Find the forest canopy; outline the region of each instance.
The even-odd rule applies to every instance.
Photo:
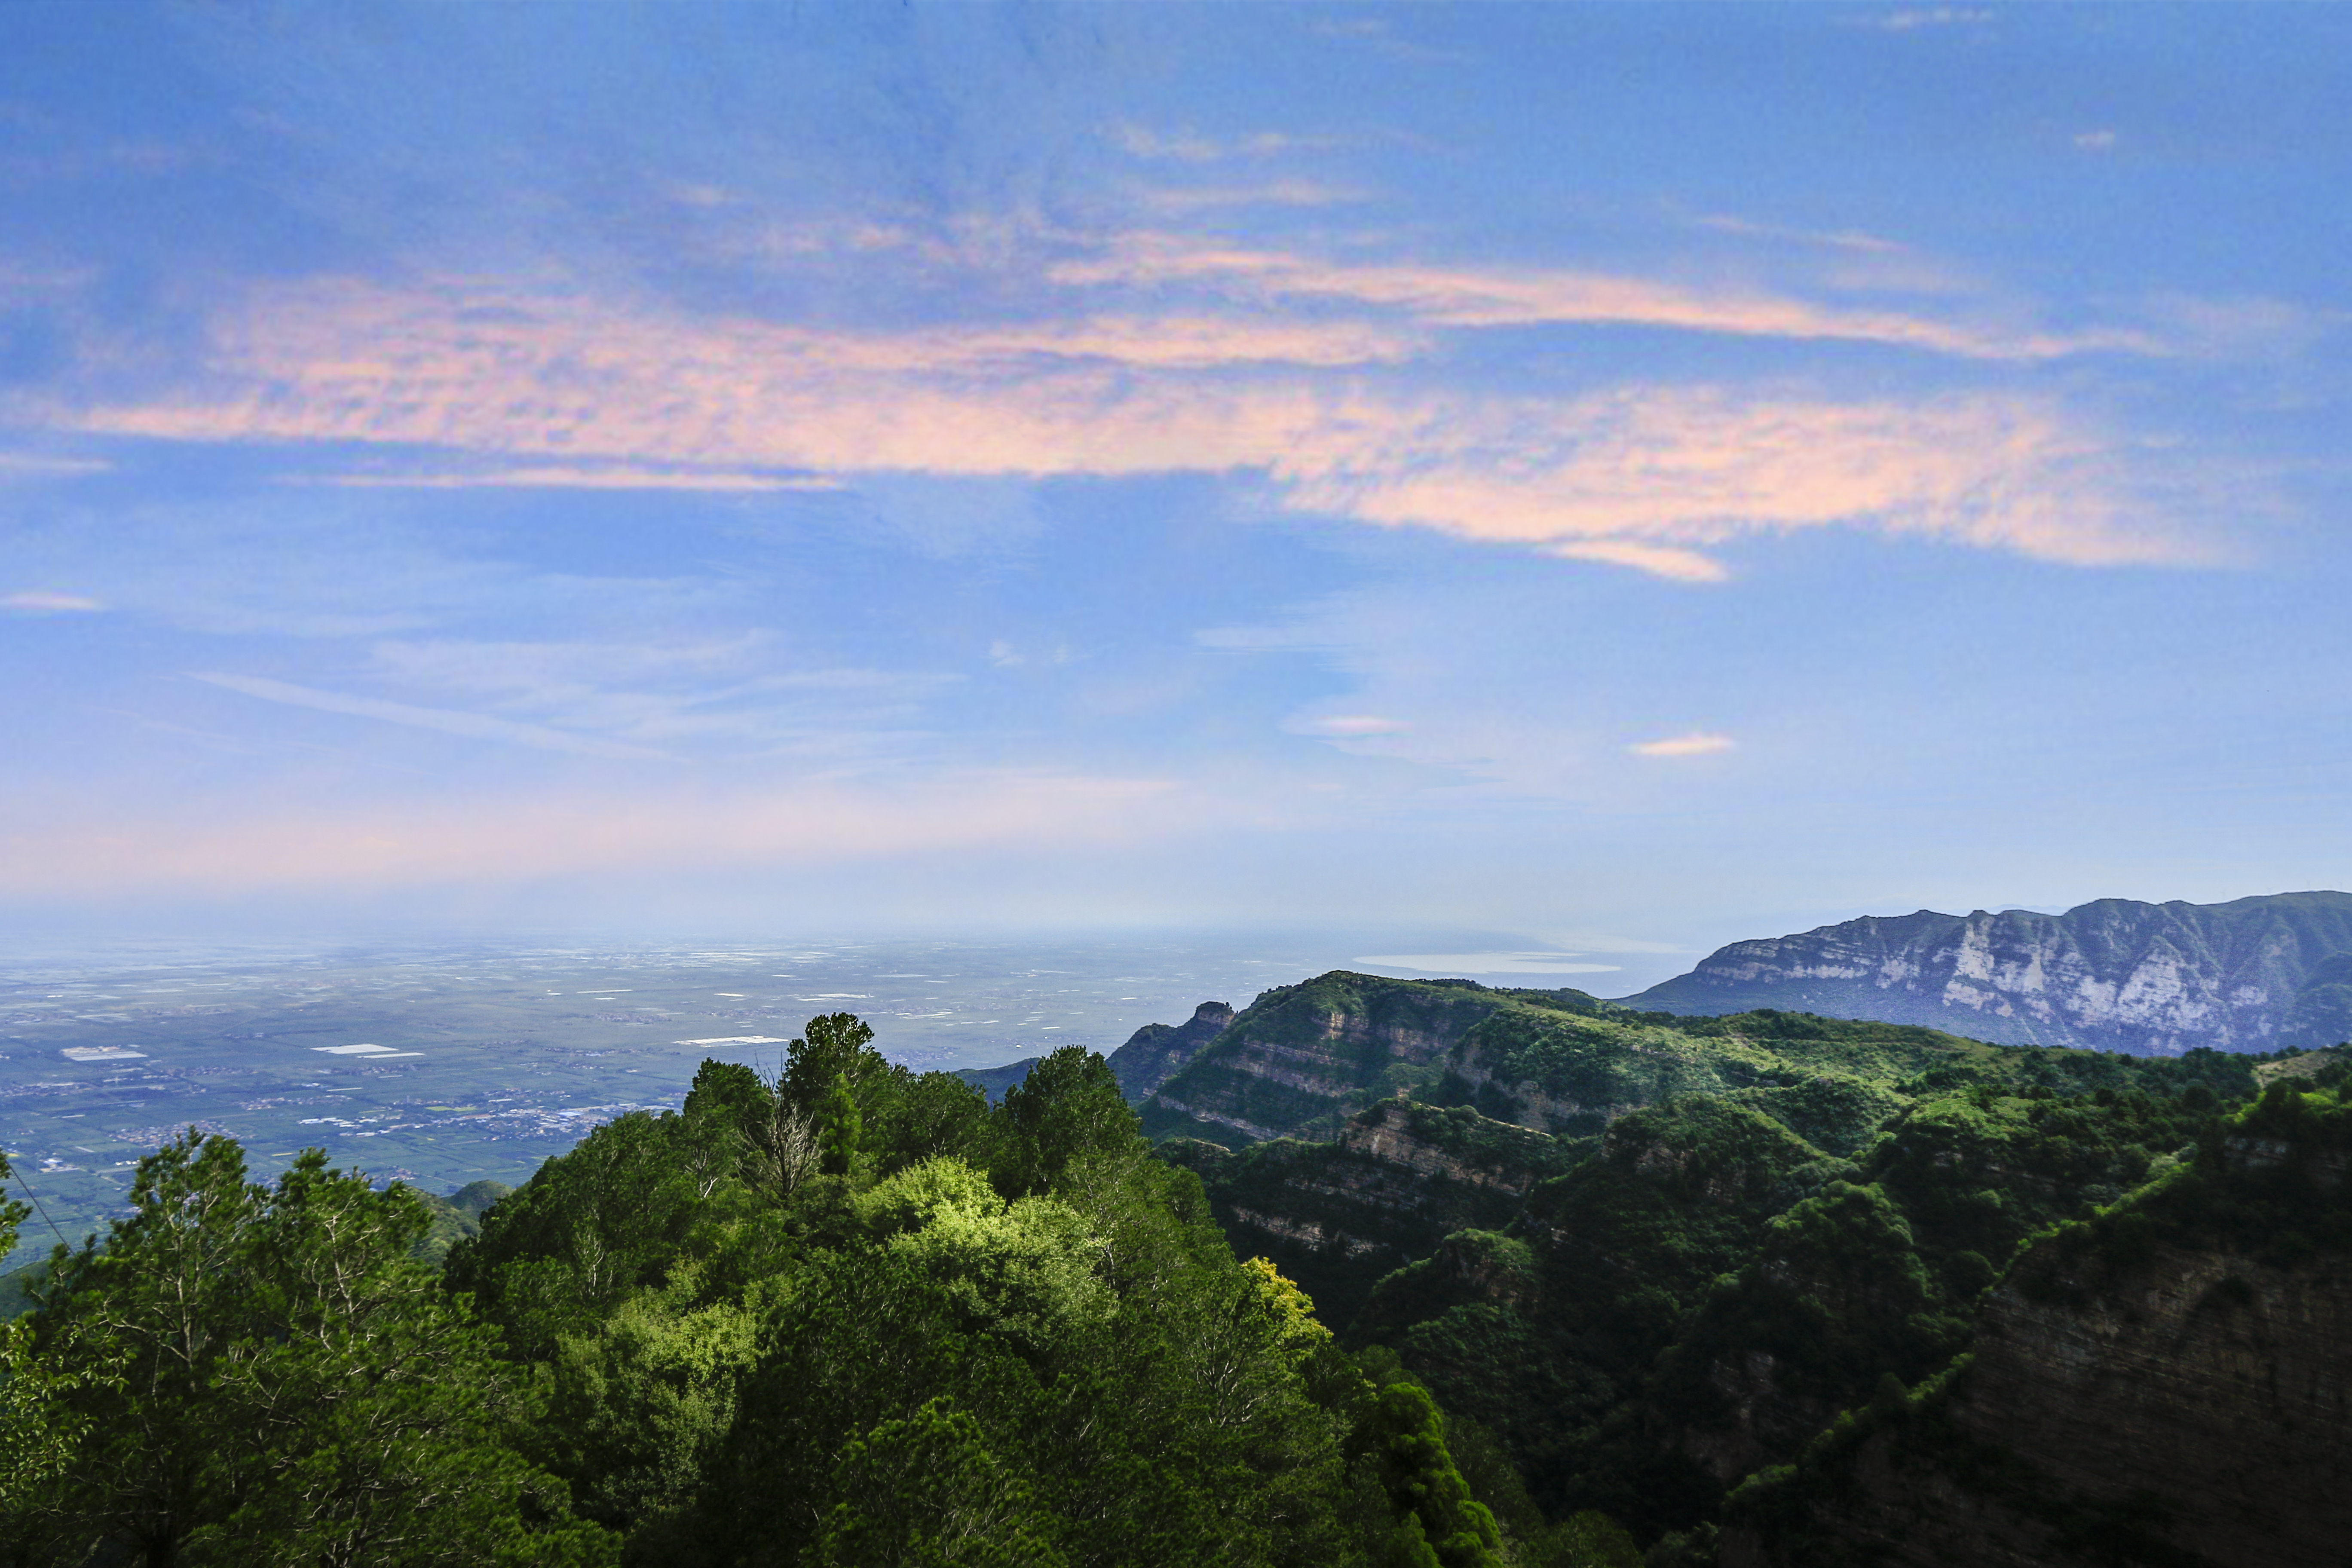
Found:
[[[813,1018],[774,1076],[709,1060],[677,1112],[621,1116],[489,1207],[476,1236],[434,1245],[435,1206],[307,1152],[272,1184],[250,1181],[236,1142],[192,1131],[141,1163],[127,1215],[79,1249],[57,1248],[29,1315],[8,1328],[0,1382],[0,1562],[14,1568],[124,1561],[153,1564],[958,1564],[1360,1563],[1370,1568],[1485,1568],[1503,1563],[1504,1533],[1455,1461],[1444,1414],[1392,1357],[1345,1355],[1299,1289],[1264,1260],[1234,1258],[1192,1173],[1153,1158],[1104,1059],[1075,1047],[1049,1055],[997,1105],[951,1073],[916,1074],[885,1060],[856,1017]]]

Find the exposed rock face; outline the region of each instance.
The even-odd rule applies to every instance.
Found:
[[[1508,1222],[1533,1184],[1563,1167],[1566,1153],[1555,1141],[1531,1130],[1489,1120],[1465,1107],[1441,1108],[1391,1099],[1353,1117],[1334,1142],[1269,1142],[1234,1153],[1216,1144],[1180,1139],[1162,1145],[1162,1155],[1202,1174],[1216,1216],[1242,1251],[1263,1250],[1313,1296],[1327,1321],[1343,1327],[1374,1280],[1409,1260],[1430,1254],[1448,1234],[1466,1227],[1496,1227]]]
[[[1415,984],[1335,971],[1307,983],[1265,993],[1143,1103],[1144,1129],[1154,1137],[1178,1132],[1245,1142],[1302,1133],[1330,1137],[1351,1112],[1391,1092],[1390,1068],[1422,1068],[1443,1056],[1473,1026],[1507,1004],[1507,995],[1464,982]]]
[[[2190,1563],[2233,1568],[2345,1563],[2352,1529],[2352,1258],[2324,1254],[2285,1271],[2230,1252],[2163,1247],[2123,1279],[2063,1277],[2058,1298],[2036,1303],[2007,1285],[1990,1297],[1979,1323],[1974,1357],[1948,1413],[1965,1447],[1924,1448],[1900,1432],[1874,1435],[1850,1458],[1851,1487],[1811,1515],[1817,1532],[1799,1554],[1773,1548],[1752,1528],[1727,1532],[1722,1561],[1732,1568],[1823,1561],[1831,1541],[1862,1562],[1991,1568],[2075,1568],[2111,1562]]]
[[[1191,1019],[1181,1026],[1145,1025],[1108,1058],[1129,1103],[1139,1103],[1188,1063],[1234,1020],[1235,1010],[1223,1002],[1201,1002]]]
[[[1690,973],[1623,1000],[1629,1007],[1719,1016],[1763,1007],[1924,1025],[1999,1043],[2056,1045],[2171,1056],[2198,1046],[2244,1051],[2328,1045],[2352,1036],[2352,894],[2309,892],[2246,899],[2212,906],[2102,900],[2055,916],[2019,910],[1858,919],[1792,936],[1737,942],[1717,951]]]

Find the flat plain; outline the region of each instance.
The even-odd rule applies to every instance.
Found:
[[[239,1138],[254,1177],[268,1179],[306,1147],[324,1147],[336,1164],[444,1192],[484,1177],[518,1184],[601,1121],[633,1109],[675,1109],[706,1056],[772,1068],[810,1016],[848,1010],[869,1021],[887,1057],[919,1070],[992,1066],[1076,1043],[1108,1053],[1145,1022],[1181,1023],[1203,999],[1244,1005],[1260,991],[1342,961],[1343,949],[1234,942],[967,943],[928,942],[131,952],[0,963],[0,1144],[20,1173],[12,1195],[38,1203],[9,1268],[89,1234],[120,1208],[137,1161],[188,1125]]]

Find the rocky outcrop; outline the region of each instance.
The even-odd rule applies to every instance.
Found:
[[[1192,1018],[1181,1026],[1146,1024],[1108,1058],[1129,1103],[1139,1103],[1186,1065],[1235,1020],[1235,1009],[1222,1002],[1201,1002]]]
[[[1333,1136],[1354,1111],[1393,1092],[1401,1079],[1420,1079],[1476,1024],[1509,1004],[1510,995],[1466,982],[1409,982],[1336,972],[1299,984],[1265,993],[1140,1106],[1147,1132],[1155,1137],[1187,1134],[1243,1142],[1281,1136]]]
[[[1412,1259],[1429,1256],[1449,1234],[1469,1227],[1498,1228],[1507,1223],[1535,1184],[1564,1168],[1569,1155],[1558,1141],[1526,1128],[1494,1121],[1470,1110],[1390,1099],[1353,1117],[1333,1142],[1272,1140],[1235,1152],[1211,1142],[1178,1139],[1160,1145],[1161,1156],[1201,1174],[1214,1213],[1241,1252],[1264,1252],[1309,1291],[1328,1322],[1343,1327],[1375,1280]]]
[[[2352,894],[2312,892],[2245,899],[2215,906],[2103,900],[2054,916],[2022,910],[1864,918],[1784,937],[1737,942],[1717,951],[1690,973],[1623,1000],[1630,1008],[1723,1016],[1765,1007],[1927,1026],[1999,1043],[2068,1046],[2168,1056],[2197,1047],[2243,1051],[2324,1046],[2352,1037]]]
[[[2026,1263],[2012,1278],[2042,1282],[2031,1297],[2014,1282],[1992,1293],[1979,1321],[1973,1357],[1941,1409],[1904,1413],[1823,1470],[1832,1479],[1795,1531],[1738,1521],[1726,1533],[1722,1561],[1731,1568],[1846,1561],[1988,1568],[2080,1568],[2120,1563],[2247,1568],[2345,1563],[2352,1535],[2352,1494],[2341,1483],[2352,1462],[2352,1257],[2324,1253],[2284,1269],[2231,1251],[2163,1246],[2118,1276],[2095,1258],[2074,1269]]]

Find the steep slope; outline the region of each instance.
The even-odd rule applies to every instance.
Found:
[[[1737,942],[1717,951],[1688,973],[1622,1000],[1625,1006],[1685,1015],[1725,1015],[1766,1007],[1923,1025],[1995,1041],[2172,1055],[2198,1046],[2244,1052],[2326,1046],[2352,1037],[2352,894],[2317,891],[2251,898],[2211,906],[2101,900],[2054,916],[2022,910],[1864,918],[1790,936]]]
[[[1706,1527],[1725,1492],[1758,1468],[1784,1462],[1884,1377],[1927,1379],[1969,1342],[1975,1300],[2024,1237],[2116,1201],[2188,1146],[2221,1103],[2254,1093],[2258,1075],[2305,1084],[2335,1069],[2333,1056],[2262,1058],[2201,1050],[2174,1059],[1984,1044],[1913,1026],[1769,1012],[1667,1024],[1601,1006],[1579,1012],[1505,993],[1443,986],[1435,996],[1360,976],[1329,976],[1309,992],[1330,1043],[1402,1030],[1444,1000],[1483,1014],[1441,1049],[1418,1035],[1381,1070],[1412,1079],[1412,1103],[1386,1098],[1358,1112],[1328,1143],[1287,1137],[1240,1148],[1171,1138],[1161,1155],[1197,1171],[1236,1251],[1273,1256],[1352,1340],[1392,1347],[1446,1405],[1496,1433],[1538,1500],[1558,1517],[1596,1508],[1648,1539]]]
[[[1235,1020],[1235,1010],[1223,1002],[1209,1001],[1199,1004],[1192,1017],[1181,1026],[1146,1024],[1107,1059],[1129,1103],[1139,1103],[1183,1067]]]
[[[1335,1135],[1353,1111],[1416,1081],[1474,1026],[1510,1002],[1512,995],[1467,982],[1412,982],[1336,971],[1298,984],[1265,992],[1141,1106],[1146,1133],[1155,1138],[1176,1134],[1244,1142],[1302,1134]]]
[[[1192,1019],[1180,1026],[1145,1024],[1107,1059],[1129,1103],[1140,1102],[1219,1035],[1236,1015],[1225,1003],[1211,1001],[1199,1004]],[[1043,1058],[1034,1057],[995,1067],[959,1069],[954,1075],[982,1089],[992,1103],[1001,1100],[1006,1089],[1022,1082]]]
[[[1513,1219],[1534,1184],[1567,1170],[1576,1156],[1570,1145],[1524,1127],[1493,1121],[1466,1107],[1442,1108],[1399,1099],[1379,1101],[1349,1121],[1333,1142],[1274,1140],[1234,1152],[1210,1142],[1178,1138],[1160,1145],[1162,1157],[1201,1174],[1213,1213],[1239,1253],[1265,1255],[1307,1292],[1326,1323],[1344,1327],[1381,1277],[1435,1250],[1449,1234],[1467,1228],[1500,1228]]]
[[[2352,1455],[2352,1104],[2288,1076],[2233,1123],[2209,1131],[2196,1160],[2117,1208],[2033,1245],[1983,1303],[1969,1355],[1907,1397],[1892,1385],[1810,1447],[1801,1465],[1760,1475],[1729,1500],[1722,1561],[1735,1568],[1879,1563],[1990,1568],[2135,1563],[2242,1568],[2344,1562],[2352,1531],[2352,1495],[2340,1484]]]

